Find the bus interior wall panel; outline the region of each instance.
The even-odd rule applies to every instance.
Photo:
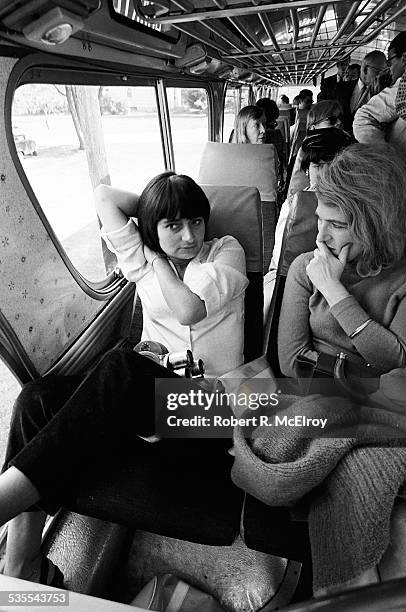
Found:
[[[1,284],[9,290],[3,294],[1,306],[3,314],[17,335],[29,358],[39,374],[44,373],[55,360],[82,332],[104,304],[91,298],[82,291],[67,269],[28,196],[17,170],[20,164],[14,151],[14,159],[9,148],[6,128],[5,101],[8,80],[17,60],[12,58],[0,58],[0,106],[2,110],[0,125],[0,151],[1,167],[0,178],[2,225],[0,267]]]

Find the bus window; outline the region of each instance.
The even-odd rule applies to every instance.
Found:
[[[72,262],[83,276],[90,281],[100,281],[107,277],[93,198],[93,189],[100,183],[110,184],[138,193],[152,177],[165,170],[155,91],[153,86],[130,87],[126,86],[90,86],[38,84],[26,84],[16,89],[12,109],[12,126],[15,145],[28,180],[52,228]]]
[[[234,126],[235,119],[239,111],[246,106],[250,104],[250,90],[249,86],[241,86],[227,85],[224,109],[223,140],[223,142],[229,142],[229,139]]]
[[[234,127],[235,118],[238,113],[239,107],[239,90],[232,86],[228,85],[226,90],[226,94],[224,108],[223,140],[223,142],[228,142],[232,131]]]
[[[189,87],[166,87],[169,110],[176,171],[190,176],[196,180],[198,175],[199,166],[204,146],[209,138],[208,107],[208,95],[206,89]]]
[[[11,412],[15,400],[21,388],[20,384],[5,364],[0,359],[0,391],[2,399],[0,410],[0,465],[2,465],[5,457],[6,447],[10,423]]]

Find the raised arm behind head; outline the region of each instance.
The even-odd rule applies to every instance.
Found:
[[[109,186],[101,184],[94,191],[96,210],[103,226],[104,231],[108,232],[119,229],[125,225],[130,217],[136,217],[137,213],[139,196],[137,194]]]

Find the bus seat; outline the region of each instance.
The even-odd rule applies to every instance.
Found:
[[[288,508],[268,506],[247,494],[245,498],[242,520],[242,529],[245,543],[249,548],[298,561],[304,561],[310,567],[310,546],[307,520],[294,520]],[[304,191],[298,193],[293,202],[285,228],[274,290],[267,322],[265,333],[267,340],[267,359],[275,377],[282,377],[280,370],[277,352],[277,334],[283,294],[287,273],[291,263],[300,254],[315,249],[317,230],[317,219],[315,213],[317,202],[315,192]]]
[[[267,340],[267,355],[272,370],[276,376],[281,376],[276,347],[280,312],[286,279],[289,268],[294,259],[300,254],[313,250],[316,246],[317,226],[317,219],[315,212],[317,205],[317,200],[315,192],[309,191],[302,191],[297,193],[292,202],[292,206],[285,226],[280,257],[269,312],[265,333]]]
[[[279,107],[279,116],[282,117],[287,117],[289,120],[289,125],[293,122],[291,121],[292,115],[292,108],[290,104],[288,107],[282,107],[284,106]]]
[[[294,259],[300,254],[313,250],[316,246],[317,226],[317,218],[315,213],[317,206],[317,198],[314,191],[301,191],[296,194],[296,198],[293,198],[292,205],[285,229],[282,245],[281,256],[278,268],[278,273],[282,275],[286,276],[290,266]]]
[[[245,297],[244,362],[251,361],[262,354],[263,339],[263,324],[260,318],[261,308],[263,309],[263,279],[262,275],[263,263],[263,253],[261,223],[261,204],[258,190],[254,187],[201,185],[209,200],[211,207],[211,213],[206,235],[208,239],[219,237],[229,234],[235,237],[243,247],[246,257],[247,275],[249,282]]]
[[[251,186],[259,188],[261,199],[262,228],[264,257],[263,255],[264,272],[267,270],[273,249],[276,220],[277,180],[277,154],[273,145],[245,145],[230,143],[207,142],[205,146],[201,160],[198,182],[202,184],[219,185]]]
[[[277,120],[277,124],[283,135],[285,147],[284,148],[285,156],[284,163],[286,168],[288,162],[290,150],[290,119],[288,114],[283,114],[282,110],[278,119]]]

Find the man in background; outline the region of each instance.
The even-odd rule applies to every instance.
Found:
[[[373,97],[357,111],[354,120],[354,134],[359,142],[367,144],[386,142],[397,146],[406,155],[406,121],[402,120],[401,105],[398,98],[398,108],[396,104],[396,100],[402,78],[406,71],[406,30],[396,36],[389,45],[387,63],[389,67],[392,80],[392,84]]]
[[[348,66],[345,72],[344,77],[344,81],[357,81],[360,77],[361,72],[361,68],[360,64],[354,63]]]
[[[321,88],[320,92],[318,96],[318,101],[323,100],[336,99],[336,91],[338,83],[343,82],[345,74],[350,62],[350,58],[345,58],[347,59],[342,60],[337,63],[337,73],[333,75],[322,80],[321,84]]]
[[[371,98],[373,92],[372,87],[377,77],[387,68],[385,53],[375,50],[366,55],[363,59],[361,67],[360,78],[356,81],[342,81],[336,85],[334,98],[323,97],[322,92],[319,95],[319,100],[330,99],[336,100],[341,104],[343,111],[343,126],[346,131],[352,134],[352,124],[356,111]]]

